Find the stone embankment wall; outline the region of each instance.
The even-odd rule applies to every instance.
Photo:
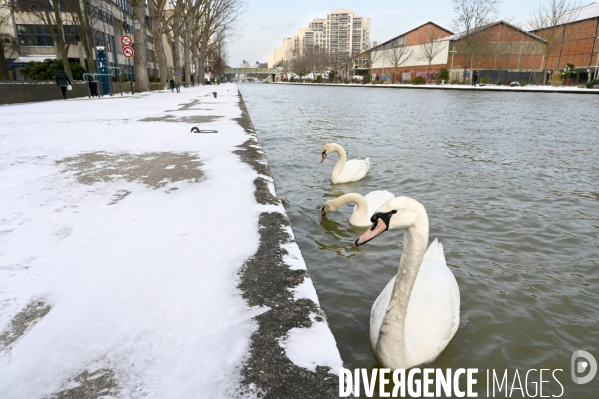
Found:
[[[58,100],[62,100],[62,93],[59,87],[54,83],[12,82],[8,83],[0,82],[0,104],[11,104],[43,101]],[[88,84],[82,82],[72,84],[73,90],[67,92],[67,98],[89,97]],[[113,82],[113,89],[116,95],[124,94],[130,93],[130,82],[123,82],[119,88],[119,82]],[[161,83],[151,83],[151,91],[159,90],[163,88]]]
[[[32,102],[55,100],[62,99],[62,93],[60,88],[54,83],[0,83],[0,104],[10,104]],[[83,83],[79,84],[75,83],[72,90],[67,92],[67,98],[71,98],[88,96],[88,85]]]

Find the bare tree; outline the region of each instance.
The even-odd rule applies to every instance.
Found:
[[[202,33],[200,42],[199,57],[200,58],[199,73],[203,83],[205,61],[207,57],[210,41],[219,31],[222,34],[229,34],[233,32],[236,25],[240,19],[246,6],[245,0],[205,0],[208,2],[203,11],[203,16]]]
[[[473,61],[472,56],[475,52],[476,43],[481,39],[481,35],[476,34],[497,18],[498,12],[498,8],[502,0],[452,0],[456,16],[453,21],[451,28],[458,32],[461,32],[465,43],[465,52],[464,56],[467,64],[469,62],[471,68]],[[468,65],[463,66],[466,70]]]
[[[439,40],[443,36],[440,32],[436,32],[429,29],[427,33],[426,41],[420,44],[417,50],[417,59],[421,61],[426,61],[428,64],[428,70],[430,74],[431,65],[432,61],[443,49],[444,42]]]
[[[146,1],[144,0],[130,0],[132,8],[134,20],[134,40],[135,46],[134,59],[135,73],[136,91],[142,92],[149,91],[150,86],[147,65],[147,39],[145,5]]]
[[[407,61],[411,56],[413,50],[403,45],[399,45],[391,48],[387,50],[385,50],[384,55],[385,59],[390,62],[394,69],[392,83],[396,83],[396,75],[397,69]]]
[[[163,87],[166,87],[167,83],[167,75],[168,71],[167,60],[163,42],[162,39],[168,29],[164,9],[167,3],[167,0],[148,0],[147,2],[150,15],[152,19],[153,23],[151,28],[149,27],[154,40],[154,47],[158,64],[159,75]]]
[[[29,13],[42,22],[52,39],[57,52],[58,58],[62,60],[63,68],[72,81],[72,74],[68,60],[68,51],[69,43],[65,42],[65,37],[63,29],[63,18],[67,15],[62,13],[60,6],[59,0],[31,0],[27,2],[23,1],[19,2],[15,2],[12,4],[14,12],[20,12]]]
[[[555,49],[556,45],[563,42],[565,30],[565,24],[571,22],[577,18],[579,13],[579,4],[574,0],[547,0],[546,3],[541,2],[537,8],[533,10],[531,17],[528,21],[527,26],[528,30],[536,32],[536,34],[546,40],[543,46],[544,51],[543,66],[543,84],[546,84],[547,74],[547,65],[548,59]]]
[[[365,57],[369,72],[370,81],[372,84],[374,83],[372,77],[372,69],[374,64],[382,57],[384,53],[380,51],[376,51],[373,49],[369,49],[371,50],[368,50]]]
[[[9,53],[9,57],[10,59],[16,50],[16,41],[13,35],[0,32],[0,79],[5,80],[9,80],[9,73],[5,53]],[[12,16],[8,0],[0,0],[0,26],[9,26],[9,21]]]

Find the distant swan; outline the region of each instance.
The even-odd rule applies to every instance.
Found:
[[[384,190],[379,190],[368,193],[365,197],[357,193],[349,193],[325,202],[322,207],[321,216],[325,216],[328,211],[328,213],[336,211],[342,206],[348,203],[353,202],[357,203],[349,220],[350,225],[366,227],[371,225],[370,218],[378,208],[388,200],[396,197],[391,192]]]
[[[321,164],[330,153],[337,152],[339,155],[339,159],[332,172],[331,180],[333,184],[342,183],[360,180],[366,176],[370,167],[369,157],[364,160],[354,160],[346,161],[346,153],[342,146],[335,143],[328,143],[323,148],[321,162]]]
[[[457,331],[459,324],[460,292],[455,277],[446,264],[442,246],[436,239],[425,253],[428,237],[429,228],[426,210],[419,202],[407,197],[396,197],[379,208],[372,218],[374,224],[356,242],[357,246],[362,245],[389,229],[404,229],[404,247],[397,274],[390,281],[373,304],[370,319],[370,340],[376,358],[383,367],[394,369],[407,369],[434,360],[444,349]]]

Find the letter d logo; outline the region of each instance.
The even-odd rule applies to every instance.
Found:
[[[591,381],[595,376],[597,372],[597,363],[595,358],[588,352],[582,350],[578,350],[573,353],[571,359],[571,376],[574,383],[579,384],[585,384]],[[584,373],[590,365],[589,372],[587,376],[582,377],[578,377],[576,373]],[[586,360],[577,362],[578,358],[583,358]]]

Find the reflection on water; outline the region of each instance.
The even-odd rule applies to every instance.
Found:
[[[283,197],[297,238],[347,368],[376,366],[367,335],[371,304],[397,270],[403,241],[402,231],[391,231],[359,249],[352,244],[364,229],[349,226],[352,205],[320,218],[322,202],[348,192],[366,193],[382,189],[415,198],[425,206],[430,218],[430,242],[436,237],[444,244],[447,262],[456,277],[461,290],[461,323],[454,339],[430,367],[470,368],[525,371],[533,368],[564,369],[557,374],[569,397],[590,397],[599,390],[599,377],[587,385],[574,385],[570,377],[570,355],[576,350],[587,350],[599,358],[599,132],[596,121],[599,97],[540,93],[506,93],[318,87],[247,84],[240,87],[277,184],[278,196]],[[337,157],[319,163],[322,145],[334,141],[345,147],[349,160],[369,157],[373,165],[369,176],[362,181],[332,186],[329,178]]]

